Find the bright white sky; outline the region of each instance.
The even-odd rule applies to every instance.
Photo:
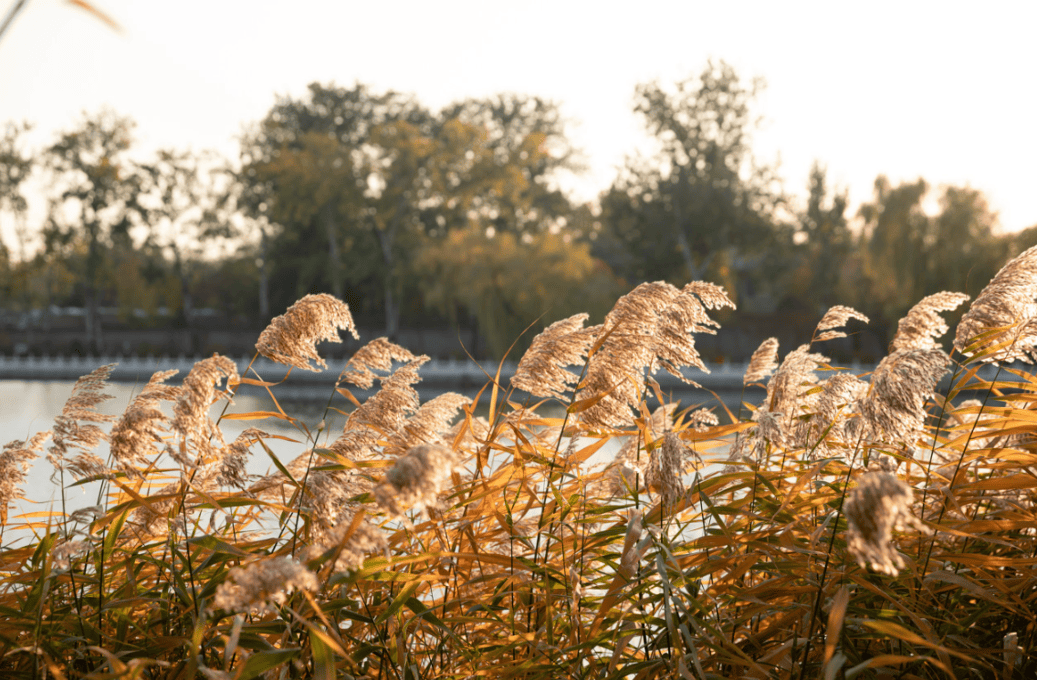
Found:
[[[573,124],[570,137],[584,152],[591,172],[570,186],[576,199],[592,199],[610,183],[623,158],[647,142],[630,107],[635,84],[655,79],[671,82],[700,72],[709,57],[726,60],[746,79],[761,75],[768,83],[756,110],[766,120],[753,145],[759,160],[780,162],[787,191],[804,197],[809,167],[815,158],[828,165],[830,182],[849,188],[852,207],[871,198],[874,179],[882,172],[895,182],[923,177],[931,184],[968,184],[985,192],[1007,231],[1037,225],[1037,118],[1037,43],[1033,41],[1037,4],[954,2],[753,2],[530,0],[504,3],[475,0],[360,2],[241,0],[90,0],[124,26],[121,35],[63,0],[32,0],[0,43],[0,121],[27,120],[36,124],[36,141],[46,144],[57,130],[72,128],[82,112],[107,106],[136,120],[139,146],[211,149],[236,158],[236,137],[245,123],[261,119],[279,94],[301,95],[312,80],[415,93],[428,106],[437,108],[459,98],[508,91],[545,96],[558,102]],[[13,0],[0,0],[2,14]]]

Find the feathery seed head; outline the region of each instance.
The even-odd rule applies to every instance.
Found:
[[[912,349],[896,351],[890,354],[879,363],[871,378],[871,387],[866,396],[861,399],[861,413],[866,427],[865,438],[869,439],[911,444],[923,427],[926,414],[926,404],[933,394],[940,378],[947,372],[948,356],[941,349]]]
[[[379,391],[354,410],[347,419],[346,430],[353,429],[359,426],[366,426],[388,436],[400,430],[409,414],[416,412],[420,404],[419,395],[412,385],[421,381],[418,370],[423,364],[429,361],[429,357],[422,355],[400,367],[388,377],[380,378],[381,384]]]
[[[687,421],[688,426],[697,432],[705,432],[708,428],[718,426],[720,421],[717,416],[711,408],[699,408],[689,415]]]
[[[90,542],[85,540],[80,540],[68,541],[66,540],[54,546],[51,552],[52,562],[53,569],[57,571],[68,571],[71,567],[71,561],[74,557],[88,552],[91,546]]]
[[[905,565],[903,558],[891,545],[892,531],[912,528],[930,534],[928,527],[914,516],[911,510],[913,498],[910,487],[889,472],[870,472],[860,477],[856,486],[848,495],[844,506],[848,525],[847,548],[863,569],[869,566],[874,570],[894,577]]]
[[[279,363],[312,371],[319,370],[310,364],[310,359],[323,368],[328,367],[316,351],[316,343],[323,341],[340,342],[339,329],[347,329],[355,339],[359,339],[348,305],[330,294],[309,294],[291,306],[283,315],[276,317],[260,335],[256,348],[261,354]]]
[[[320,587],[315,574],[293,559],[286,557],[274,557],[253,562],[244,567],[233,568],[224,582],[217,588],[211,609],[233,612],[262,614],[286,603],[289,594],[296,590],[315,591]]]
[[[228,388],[240,380],[235,362],[226,357],[214,353],[212,357],[196,362],[184,380],[173,409],[175,415],[170,428],[181,436],[181,446],[179,450],[174,447],[168,449],[171,455],[181,464],[192,466],[201,458],[207,458],[215,452],[209,442],[211,437],[215,437],[219,445],[223,446],[222,435],[209,416],[209,409],[216,396],[216,385],[226,378]],[[189,438],[198,453],[194,462],[186,454],[187,442]]]
[[[831,330],[844,327],[850,318],[854,318],[866,323],[870,322],[868,317],[847,306],[837,305],[828,310],[819,323],[815,331],[813,342],[820,342],[838,338],[847,337],[846,332]]]
[[[214,465],[218,466],[218,473],[215,481],[219,486],[233,487],[244,489],[248,480],[248,475],[246,471],[247,460],[250,452],[250,447],[256,442],[269,435],[265,432],[256,428],[248,428],[238,435],[234,442],[224,447],[220,452],[218,458]]]
[[[370,389],[379,375],[373,371],[391,372],[393,362],[408,363],[415,361],[418,357],[407,350],[383,337],[369,342],[358,350],[347,362],[340,376],[340,381],[347,381],[363,389]]]
[[[167,417],[158,406],[162,400],[172,401],[178,398],[180,391],[179,387],[164,384],[166,380],[176,374],[177,370],[168,370],[155,373],[141,392],[137,395],[112,429],[109,437],[112,456],[117,467],[129,475],[139,475],[139,467],[146,465],[150,456],[161,442],[166,429]]]
[[[802,345],[787,355],[767,384],[767,397],[768,411],[785,413],[787,417],[794,418],[805,408],[811,405],[807,393],[817,384],[818,379],[814,371],[821,365],[827,364],[829,358],[817,353],[811,353],[808,345]]]
[[[338,550],[338,557],[333,568],[334,572],[341,572],[358,569],[362,567],[367,554],[386,550],[388,543],[382,531],[362,519],[357,522],[355,516],[350,520],[340,521],[329,534],[321,547],[325,550],[333,547]]]
[[[46,457],[57,471],[67,467],[77,479],[103,474],[108,471],[104,463],[92,450],[108,437],[98,424],[114,421],[114,416],[101,414],[95,408],[112,397],[102,392],[107,386],[107,380],[115,364],[100,367],[77,381],[60,415],[56,417],[52,437],[52,444]],[[78,449],[78,454],[69,461],[65,461],[70,449]]]
[[[661,367],[686,383],[693,385],[680,371],[681,366],[693,366],[709,372],[694,346],[694,333],[714,333],[717,323],[707,316],[706,310],[734,305],[719,286],[702,282],[690,283],[680,290],[665,282],[643,283],[620,298],[606,317],[602,330],[603,342],[590,360],[582,387],[589,395],[606,395],[582,413],[585,422],[592,425],[621,426],[629,420],[631,408],[638,404],[646,370],[650,373]]]
[[[834,447],[841,445],[853,445],[853,436],[847,430],[848,423],[852,422],[851,416],[858,407],[858,401],[865,395],[869,385],[852,374],[843,372],[830,377],[822,382],[822,390],[816,404],[815,411],[809,421],[805,424],[809,431],[805,444],[815,450],[815,457],[828,455]]]
[[[940,346],[934,341],[945,334],[949,329],[947,323],[939,313],[954,310],[970,298],[962,293],[944,291],[925,297],[910,309],[905,317],[898,322],[898,330],[890,345],[890,352],[908,349],[934,349]]]
[[[26,441],[18,440],[12,441],[5,445],[0,455],[0,525],[6,525],[9,507],[12,502],[21,497],[22,493],[21,488],[32,465],[32,461],[37,458],[42,449],[44,443],[51,435],[51,431],[45,431],[36,434]]]
[[[416,445],[443,443],[443,436],[448,430],[450,422],[463,407],[471,403],[470,399],[459,394],[450,392],[438,396],[422,405],[418,409],[389,440],[384,452],[388,456],[399,456]],[[453,440],[447,440],[446,444],[451,444]]]
[[[617,571],[628,580],[632,579],[651,541],[651,535],[642,537],[644,533],[641,511],[637,510],[631,510],[629,515],[620,564]]]
[[[753,354],[750,361],[743,379],[743,384],[747,385],[760,382],[772,374],[778,367],[777,359],[779,346],[779,342],[777,338],[772,337],[765,340]]]
[[[663,444],[652,451],[645,472],[645,484],[650,490],[659,495],[663,507],[672,507],[678,500],[684,496],[685,490],[682,478],[684,466],[684,460],[687,455],[686,448],[674,432],[668,432],[664,435]]]
[[[412,508],[421,510],[436,503],[438,495],[445,488],[452,472],[459,467],[461,460],[460,454],[446,447],[437,445],[421,445],[412,448],[397,460],[393,467],[387,472],[384,483],[375,488],[374,493],[376,500],[383,510],[394,516],[400,516],[408,509]]]
[[[566,393],[579,381],[579,376],[563,368],[583,363],[601,327],[583,328],[583,324],[590,315],[583,313],[553,323],[536,337],[520,361],[511,382],[512,386],[538,397],[552,397],[562,400],[566,400]]]
[[[1037,330],[1031,322],[1037,315],[1037,245],[1025,251],[1005,265],[979,294],[961,320],[956,330],[954,346],[962,354],[982,334],[999,329],[1013,328],[1007,334],[993,333],[972,350],[977,352],[994,345],[1008,341],[1008,345],[994,352],[983,361],[1009,361],[1031,357],[1037,347]]]

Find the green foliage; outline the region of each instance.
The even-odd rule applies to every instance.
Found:
[[[477,228],[453,230],[444,239],[424,248],[416,265],[426,283],[423,293],[426,300],[448,314],[453,313],[460,307],[477,320],[479,332],[487,339],[491,356],[502,357],[516,339],[518,354],[528,346],[533,334],[521,335],[532,322],[541,328],[543,319],[568,316],[585,310],[599,319],[615,299],[618,286],[608,271],[591,255],[587,243],[574,243],[565,236],[548,232],[519,236],[509,231],[493,233]]]
[[[688,281],[721,274],[721,259],[740,270],[736,277],[747,278],[760,263],[756,257],[775,247],[783,247],[773,214],[781,199],[774,189],[772,171],[752,159],[749,137],[755,124],[750,106],[761,83],[745,84],[730,65],[723,62],[709,64],[699,76],[667,87],[659,83],[641,84],[636,90],[635,107],[658,146],[658,152],[649,157],[631,160],[602,200],[605,232],[597,248],[603,258],[628,279],[638,281],[660,278]],[[742,297],[745,285],[734,289],[736,297]]]

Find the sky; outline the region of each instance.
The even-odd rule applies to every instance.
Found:
[[[121,25],[120,33],[65,0],[31,0],[0,42],[0,122],[25,120],[35,125],[32,141],[41,146],[105,105],[137,122],[136,139],[142,151],[168,147],[213,150],[234,159],[242,126],[260,120],[280,95],[301,96],[313,81],[410,92],[434,110],[458,99],[511,91],[555,100],[571,123],[568,137],[582,150],[589,171],[562,183],[577,200],[591,200],[608,187],[626,156],[651,147],[631,106],[636,84],[656,80],[669,84],[699,73],[710,59],[726,60],[746,79],[762,77],[767,83],[754,108],[763,121],[752,146],[758,161],[777,164],[787,192],[804,200],[810,165],[816,160],[827,166],[830,183],[848,190],[852,209],[871,198],[875,178],[883,173],[894,182],[924,178],[936,189],[943,184],[968,185],[984,192],[1006,232],[1037,225],[1037,121],[1037,44],[1032,39],[1037,3],[1019,2],[754,2],[529,0],[506,2],[479,0],[359,2],[244,0],[89,0]],[[14,0],[0,0],[2,14]]]

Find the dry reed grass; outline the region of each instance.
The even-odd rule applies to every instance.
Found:
[[[472,399],[450,393],[422,404],[414,388],[425,360],[381,338],[362,347],[329,384],[329,407],[348,414],[341,433],[276,412],[211,416],[211,405],[251,386],[276,391],[219,356],[199,362],[179,387],[166,386],[169,372],[158,372],[107,433],[95,408],[104,398],[105,368],[80,380],[55,426],[49,458],[57,471],[103,484],[97,506],[46,520],[0,516],[4,527],[30,529],[31,540],[0,544],[0,659],[9,678],[522,678],[1029,678],[1037,675],[1037,514],[1034,506],[1037,376],[1013,368],[1011,381],[977,371],[984,360],[1022,356],[1032,347],[1014,313],[1029,313],[1030,250],[980,294],[954,338],[962,361],[954,363],[936,344],[948,328],[939,316],[965,299],[947,292],[923,300],[902,322],[889,354],[869,377],[830,368],[826,358],[803,345],[779,361],[777,341],[771,338],[754,354],[745,383],[767,382],[767,399],[731,422],[665,400],[651,373],[705,367],[694,346],[694,334],[716,330],[706,312],[731,304],[721,289],[707,284],[644,284],[622,298],[600,326],[584,327],[585,314],[554,323],[535,339],[510,386],[492,381]],[[344,303],[310,295],[272,323],[256,348],[293,367],[322,365],[313,344],[353,325]],[[299,429],[297,457],[282,462],[267,449],[268,434],[252,428],[230,444],[223,442],[222,417],[266,419],[272,413]],[[50,433],[6,445],[0,455],[0,500],[5,511]],[[837,337],[854,310],[834,307],[819,323],[815,342]],[[277,471],[258,479],[246,476],[244,462],[262,448],[274,459]],[[564,405],[561,418],[514,397],[517,389]],[[362,403],[343,384],[379,389]],[[594,464],[618,437],[624,442],[604,465]],[[107,437],[112,457],[100,461],[93,448]],[[950,362],[956,372],[948,388],[936,389]]]

